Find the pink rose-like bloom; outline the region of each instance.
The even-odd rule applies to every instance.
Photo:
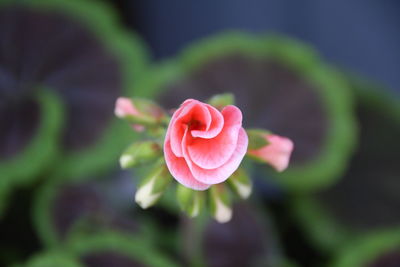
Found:
[[[178,182],[187,187],[197,190],[204,190],[215,184],[223,182],[230,177],[233,172],[238,168],[247,150],[248,142],[248,138],[246,133],[242,126],[242,113],[237,107],[230,105],[225,107],[221,112],[212,106],[193,99],[188,99],[175,111],[169,124],[164,143],[164,152],[166,163],[171,174]]]
[[[263,137],[269,142],[269,144],[259,149],[255,150],[249,150],[248,153],[268,163],[278,171],[280,172],[286,169],[289,163],[290,157],[294,147],[293,143],[290,139],[276,135],[271,134],[267,134]]]

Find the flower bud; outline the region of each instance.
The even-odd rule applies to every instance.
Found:
[[[200,213],[203,206],[204,200],[204,192],[198,191],[193,190],[179,184],[177,186],[177,197],[178,203],[181,209],[186,212],[188,216],[192,218],[197,216]]]
[[[135,201],[141,208],[146,209],[154,205],[161,197],[167,187],[172,180],[172,178],[169,173],[164,163],[161,165],[157,164],[156,168],[151,173],[140,185],[137,190],[135,196]]]
[[[161,146],[157,143],[153,141],[144,141],[140,142],[137,142],[129,146],[123,153],[120,158],[120,166],[124,169],[130,168],[142,164],[147,163],[161,156],[162,154],[162,150]]]
[[[117,99],[114,112],[117,117],[125,119],[133,124],[135,130],[140,131],[144,131],[143,126],[153,126],[159,123],[165,119],[166,115],[162,108],[155,103],[151,101],[146,99],[136,98],[132,99],[123,97]]]
[[[213,216],[219,223],[225,223],[231,220],[232,216],[232,212],[231,203],[230,199],[229,192],[226,187],[222,184],[217,184],[219,185],[215,185],[210,188],[210,209]]]
[[[249,143],[253,144],[251,148],[249,144],[248,155],[249,155],[256,159],[269,164],[279,172],[285,170],[288,166],[291,154],[294,146],[292,141],[287,138],[272,134],[266,131],[264,133],[258,129],[258,133],[253,132],[249,134]],[[259,146],[260,136],[265,140],[267,144],[263,146]]]
[[[120,118],[124,118],[130,115],[133,116],[137,116],[139,115],[139,111],[137,109],[133,104],[131,99],[123,97],[121,97],[117,99],[114,112],[116,116]]]
[[[228,105],[233,105],[235,102],[234,95],[230,93],[226,93],[222,94],[219,94],[215,95],[212,97],[207,101],[208,103],[209,104],[220,110],[224,107]]]
[[[252,191],[252,182],[245,170],[241,168],[238,169],[238,170],[234,172],[230,178],[228,180],[229,183],[233,189],[235,193],[236,193],[243,199],[247,199],[250,195]]]

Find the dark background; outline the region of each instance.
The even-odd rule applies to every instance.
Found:
[[[400,92],[400,51],[400,2],[395,0],[378,1],[368,0],[355,0],[319,1],[260,0],[240,1],[232,0],[210,1],[191,1],[177,0],[171,1],[152,0],[148,1],[108,1],[118,8],[126,24],[134,29],[141,35],[151,48],[156,60],[172,56],[189,43],[201,38],[226,30],[240,30],[258,33],[273,33],[284,34],[304,41],[315,47],[328,61],[371,78],[395,91]]]
[[[154,63],[173,57],[181,52],[187,45],[200,39],[230,30],[264,34],[275,33],[301,40],[309,44],[322,55],[324,61],[374,81],[385,89],[400,94],[400,2],[393,0],[380,1],[356,0],[319,1],[257,0],[243,1],[223,0],[213,1],[155,0],[141,1],[103,0],[116,8],[118,17],[145,41],[149,48]],[[1,251],[1,257],[12,263],[16,257],[25,260],[42,249],[33,225],[31,225],[31,196],[35,193],[35,189],[27,188],[15,192],[6,218],[1,225],[0,239],[9,248],[21,248],[20,254],[13,255],[12,249],[6,249]],[[275,222],[278,226],[276,230],[284,247],[286,256],[297,261],[300,266],[321,266],[320,262],[327,262],[331,259],[320,252],[316,246],[307,241],[307,236],[285,212],[286,202],[272,201],[266,196],[264,200],[268,205]],[[140,215],[160,224],[160,229],[171,228],[178,223],[175,217],[159,208],[144,212],[140,211]],[[382,131],[381,138],[372,138],[377,148],[382,148],[381,139],[387,138],[387,132]],[[159,238],[167,248],[171,250],[171,246],[167,238]],[[393,154],[385,153],[393,159],[399,151],[392,146]],[[398,207],[397,197],[393,197],[393,202],[391,207]],[[355,191],[365,193],[361,188],[358,183]],[[124,203],[133,208],[138,208],[128,201]],[[367,129],[375,137],[372,127]],[[368,158],[359,165],[367,165]],[[376,112],[378,122],[380,113]],[[129,198],[132,193],[129,187]],[[382,193],[386,198],[386,190]],[[13,236],[17,232],[18,238]]]

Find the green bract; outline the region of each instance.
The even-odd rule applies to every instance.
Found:
[[[142,86],[153,90],[162,89],[165,93],[160,96],[161,103],[169,108],[175,108],[187,98],[193,98],[204,101],[213,95],[229,92],[235,95],[237,106],[242,110],[244,128],[254,127],[266,129],[276,134],[288,137],[294,141],[295,147],[291,163],[286,171],[280,174],[273,172],[277,182],[294,191],[308,191],[331,185],[342,173],[353,149],[355,138],[355,128],[353,116],[351,95],[346,83],[338,73],[323,62],[311,48],[293,40],[281,37],[257,37],[249,35],[232,33],[214,37],[198,42],[186,49],[178,56],[160,65],[148,78],[143,80]]]

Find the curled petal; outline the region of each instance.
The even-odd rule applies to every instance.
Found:
[[[237,147],[239,131],[242,121],[242,115],[240,110],[234,106],[228,106],[223,109],[222,114],[224,121],[223,129],[221,131],[216,137],[211,139],[195,138],[188,145],[188,154],[193,163],[204,169],[214,169],[219,167],[226,163],[231,157]]]
[[[194,178],[200,182],[207,184],[215,184],[220,183],[224,181],[229,178],[232,174],[239,166],[243,158],[246,153],[248,144],[248,138],[246,133],[244,129],[240,128],[236,146],[234,151],[228,161],[223,165],[217,168],[213,169],[205,169],[200,167],[195,164],[191,163],[188,164],[192,174],[193,174]]]
[[[171,144],[169,139],[167,136],[164,146],[164,150],[165,160],[168,168],[172,175],[178,182],[187,187],[196,190],[204,190],[208,189],[210,185],[200,182],[194,178],[184,158],[175,156],[171,149]]]
[[[216,137],[221,131],[224,125],[224,118],[222,114],[215,108],[209,105],[206,105],[206,106],[210,113],[211,117],[211,122],[206,129],[207,130],[192,130],[191,133],[192,136],[195,137],[207,138],[208,139]]]
[[[184,103],[178,111],[176,111],[170,123],[170,127],[171,145],[172,150],[176,156],[181,157],[183,156],[182,151],[180,147],[181,145],[184,132],[184,126],[193,121],[199,123],[199,127],[201,127],[205,129],[210,126],[211,122],[211,116],[209,111],[204,105],[197,101],[194,100],[189,102],[185,101]]]

